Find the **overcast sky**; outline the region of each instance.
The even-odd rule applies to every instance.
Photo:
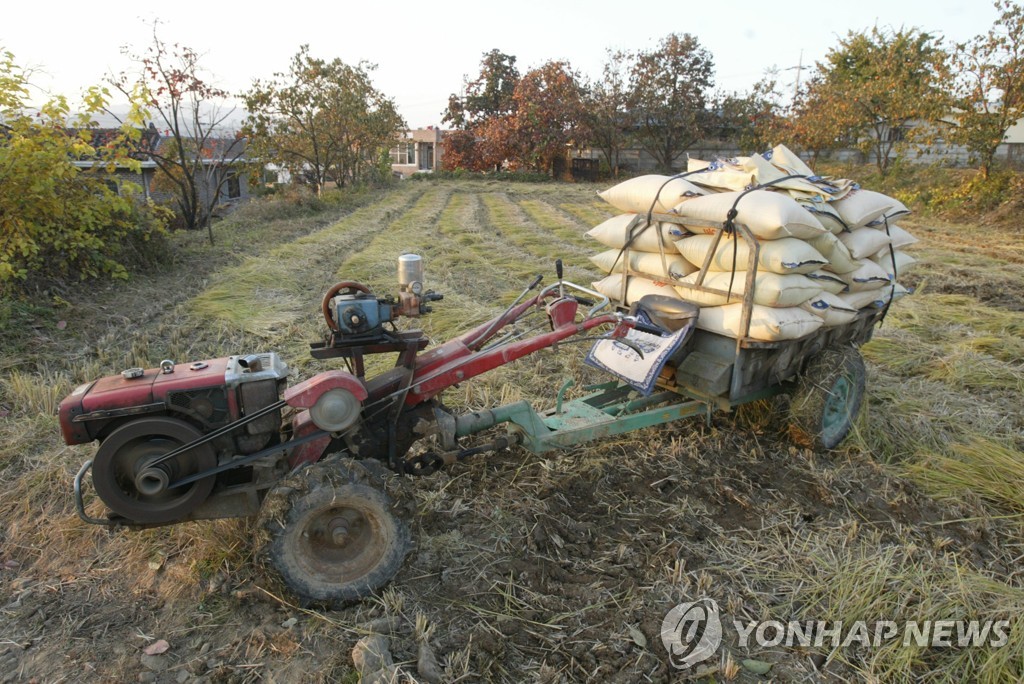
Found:
[[[464,75],[476,76],[482,54],[494,48],[516,56],[521,73],[550,59],[564,59],[590,77],[599,77],[606,49],[649,49],[670,32],[691,32],[714,55],[717,88],[744,91],[774,65],[783,70],[782,82],[791,91],[801,59],[805,68],[819,60],[850,30],[862,30],[876,24],[885,27],[918,27],[944,36],[949,41],[961,41],[988,30],[997,14],[989,0],[864,0],[793,3],[740,0],[635,0],[571,2],[563,0],[515,0],[511,2],[411,2],[403,0],[380,2],[238,2],[178,0],[164,3],[111,1],[62,9],[56,4],[22,0],[6,3],[0,13],[0,47],[13,52],[19,65],[36,68],[34,85],[74,98],[86,86],[100,83],[107,72],[124,70],[129,64],[120,52],[123,45],[142,51],[149,43],[152,20],[160,20],[159,34],[168,44],[177,42],[199,51],[213,83],[236,94],[247,89],[254,78],[267,78],[284,69],[301,44],[309,43],[312,55],[354,64],[363,59],[377,64],[374,84],[395,101],[410,127],[439,126],[449,93],[459,91]]]

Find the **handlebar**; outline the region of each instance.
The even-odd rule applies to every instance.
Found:
[[[665,335],[665,331],[658,327],[651,326],[638,322],[635,317],[631,317],[633,324],[633,329],[641,332],[659,336]]]
[[[580,303],[591,306],[584,320],[592,318],[600,311],[610,306],[610,299],[601,293],[568,281],[561,281],[545,287],[538,296],[538,302],[540,301],[550,293],[561,288],[567,288],[578,291],[595,298],[595,300],[583,300],[577,299]]]

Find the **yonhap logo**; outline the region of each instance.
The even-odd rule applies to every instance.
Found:
[[[688,668],[711,657],[717,650],[722,641],[722,627],[719,608],[716,602],[711,599],[705,598],[698,601],[679,604],[670,610],[663,620],[661,631],[661,637],[672,665],[680,669]]]

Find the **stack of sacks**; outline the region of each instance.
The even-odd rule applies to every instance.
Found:
[[[767,190],[738,191],[734,190],[689,199],[678,204],[672,211],[692,235],[676,242],[679,252],[698,269],[703,265],[715,240],[717,229],[707,227],[708,222],[719,226],[735,206],[735,223],[747,226],[758,243],[758,258],[749,337],[763,340],[795,339],[815,331],[825,325],[825,319],[807,305],[823,294],[823,286],[807,275],[829,266],[829,258],[810,242],[833,237],[816,218],[785,193]],[[681,286],[676,289],[682,298],[700,304],[703,308],[696,324],[702,329],[734,337],[741,333],[742,302],[750,261],[749,244],[743,237],[723,235],[710,259],[705,286],[726,291],[730,296],[707,293]],[[693,177],[709,181],[714,171]],[[694,285],[699,274],[695,274],[687,281]]]
[[[895,199],[860,188],[854,181],[817,178],[794,154],[781,145],[765,155],[707,163],[691,159],[688,177],[645,176],[621,183],[600,195],[623,213],[587,233],[611,249],[591,259],[610,275],[593,287],[616,301],[623,297],[623,277],[628,277],[624,303],[628,305],[646,294],[672,295],[703,306],[697,327],[731,336],[738,336],[749,258],[747,240],[723,235],[710,261],[704,286],[732,293],[728,296],[694,290],[700,267],[707,261],[717,229],[735,205],[735,223],[746,225],[760,245],[753,297],[754,306],[749,337],[764,340],[796,339],[819,328],[849,323],[865,306],[877,306],[908,292],[894,281],[915,260],[902,249],[917,241],[893,222],[910,211]],[[646,213],[672,214],[673,222],[654,223],[630,242],[629,268],[623,274],[623,253],[631,224],[635,233],[646,226]],[[683,258],[682,263],[664,250],[672,243]],[[747,188],[770,185],[746,192]]]
[[[619,300],[623,292],[623,277],[628,278],[628,290],[625,297],[626,303],[630,303],[647,294],[677,295],[672,286],[698,269],[679,254],[673,244],[687,233],[680,225],[667,222],[655,222],[648,227],[646,217],[649,212],[667,214],[677,204],[684,199],[705,194],[704,190],[683,179],[672,179],[668,176],[646,175],[625,181],[599,194],[605,201],[624,213],[613,217],[589,231],[587,235],[608,248],[590,259],[607,277],[593,286],[613,300]],[[629,269],[625,269],[628,254]]]

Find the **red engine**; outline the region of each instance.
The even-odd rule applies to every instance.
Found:
[[[161,413],[182,418],[207,432],[276,402],[284,390],[288,369],[274,352],[248,356],[233,356],[185,364],[164,363],[157,369],[132,369],[79,386],[60,403],[59,416],[64,440],[68,445],[85,443],[102,438],[128,417]],[[244,434],[234,436],[233,450],[246,455],[263,448],[280,429],[281,419],[279,411],[249,424]]]
[[[231,491],[244,496],[256,479],[253,468],[233,470],[179,486],[172,486],[190,474],[217,467],[221,462],[257,452],[280,439],[282,415],[278,404],[285,389],[288,367],[272,352],[245,356],[234,356],[185,364],[164,361],[157,369],[134,368],[81,386],[61,402],[59,413],[64,442],[75,445],[100,439],[101,445],[92,464],[93,482],[100,497],[117,514],[133,522],[157,524],[193,517],[220,517],[216,510],[195,516],[196,510],[215,491]],[[225,431],[179,457],[161,460],[163,455],[245,417],[266,409],[271,409],[237,430]]]

